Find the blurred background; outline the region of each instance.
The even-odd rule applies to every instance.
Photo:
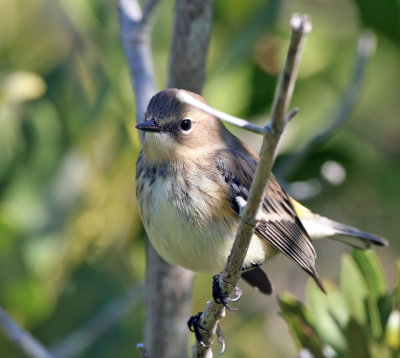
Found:
[[[144,307],[140,296],[144,279],[144,233],[137,210],[135,195],[135,165],[140,147],[135,127],[134,101],[128,72],[120,40],[117,2],[104,0],[0,0],[0,304],[17,321],[48,346],[62,342],[110,303],[115,303],[132,290],[139,297],[118,322],[81,353],[79,357],[137,357],[135,345],[143,340]],[[277,77],[288,43],[290,15],[294,12],[308,13],[312,16],[313,30],[308,38],[292,103],[301,109],[284,135],[275,171],[290,192],[313,210],[335,219],[383,236],[390,240],[390,249],[377,249],[390,283],[394,282],[395,262],[399,255],[400,181],[400,3],[396,0],[377,2],[370,0],[255,0],[241,1],[216,0],[207,79],[203,94],[213,107],[263,124],[267,119]],[[224,357],[294,357],[296,349],[276,304],[276,294],[286,290],[304,300],[308,277],[283,256],[265,265],[275,289],[273,297],[261,296],[242,283],[245,294],[239,304],[239,311],[228,315],[221,324],[229,347]],[[371,29],[377,36],[376,52],[368,63],[356,105],[335,134],[299,158],[295,156],[313,138],[328,127],[341,106],[343,96],[353,76],[358,37],[364,29]],[[165,0],[158,14],[153,33],[153,53],[159,89],[165,88],[172,23],[173,0]],[[337,281],[341,254],[349,249],[338,242],[316,242],[318,269],[324,280]],[[210,297],[211,275],[198,274],[195,281],[193,313],[199,312]],[[24,356],[0,333],[0,356],[10,358]],[[234,128],[235,133],[257,148],[260,138]]]

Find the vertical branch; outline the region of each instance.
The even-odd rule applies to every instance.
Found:
[[[168,81],[168,87],[175,87],[189,90],[200,93],[203,86],[205,75],[205,67],[211,29],[212,7],[213,0],[176,0],[173,33],[170,54],[170,61]],[[150,357],[187,357],[187,336],[188,332],[186,321],[190,315],[191,308],[193,280],[194,274],[181,268],[175,268],[167,280],[162,283],[166,287],[174,287],[174,294],[179,297],[179,301],[167,302],[166,310],[177,310],[173,305],[179,305],[179,313],[174,316],[175,321],[159,322],[167,325],[165,331],[160,332],[160,326],[156,323],[152,328],[149,324],[147,328],[151,330],[146,332],[147,337],[153,337],[155,341],[175,342],[176,352],[167,355],[162,344],[157,343],[159,349],[150,351]],[[157,290],[157,284],[150,277],[149,284]],[[157,254],[152,250],[148,255],[148,259]],[[156,268],[153,275],[158,276]]]
[[[187,357],[187,341],[188,335],[186,321],[190,311],[193,276],[192,272],[177,266],[171,266],[159,257],[155,251],[148,242],[148,248],[146,256],[146,281],[147,289],[146,316],[145,345],[150,358],[180,358]]]
[[[164,262],[149,244],[147,252],[146,280],[147,292],[145,346],[149,357],[187,357],[187,331],[186,320],[190,314],[193,273],[178,267],[173,267]],[[174,29],[170,56],[169,87],[177,87],[200,92],[204,82],[206,57],[210,35],[212,8],[212,0],[177,0],[175,10]],[[155,0],[148,0],[142,12],[137,1],[120,0],[121,33],[125,51],[131,71],[132,83],[136,98],[137,122],[143,121],[147,104],[156,90],[151,54],[150,34],[153,15],[159,1]]]
[[[168,87],[174,87],[189,90],[200,94],[205,78],[206,58],[208,51],[211,30],[212,10],[213,0],[177,0],[175,8],[175,18],[171,48],[169,70],[169,76]]]
[[[163,261],[148,242],[146,252],[146,312],[145,345],[144,349],[150,358],[161,357],[178,358],[187,356],[187,331],[185,321],[190,308],[192,279],[193,274],[181,268],[172,266]],[[135,93],[137,123],[143,122],[147,105],[156,91],[156,86],[154,77],[153,62],[151,54],[151,24],[160,0],[148,0],[142,13],[137,0],[120,0],[120,11],[121,33],[124,48],[130,69],[132,85]]]

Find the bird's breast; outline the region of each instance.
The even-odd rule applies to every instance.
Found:
[[[152,244],[161,257],[171,264],[179,265],[194,271],[211,272],[215,273],[221,271],[230,252],[238,225],[238,218],[230,206],[226,193],[221,193],[221,185],[218,178],[204,172],[197,170],[190,171],[188,167],[178,170],[174,168],[152,168],[148,166],[141,166],[139,161],[136,184],[137,196],[141,215],[146,231]],[[266,246],[259,238],[252,240],[253,250],[249,250],[248,259],[252,262],[264,262]]]

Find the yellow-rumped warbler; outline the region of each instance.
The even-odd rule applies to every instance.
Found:
[[[181,102],[176,98],[177,89],[167,89],[156,94],[149,103],[144,122],[137,125],[138,129],[145,131],[144,144],[137,163],[136,192],[143,224],[152,244],[160,256],[170,263],[195,271],[218,273],[222,270],[230,253],[239,221],[239,208],[236,197],[247,198],[258,157],[247,145],[227,130],[220,120],[202,111]],[[316,280],[319,286],[323,289],[315,268],[316,253],[310,238],[332,237],[360,249],[367,249],[371,244],[388,245],[384,239],[315,214],[297,202],[284,191],[275,177],[271,175],[263,203],[263,219],[257,226],[244,263],[242,278],[265,293],[271,293],[270,281],[259,266],[272,256],[282,252],[295,262]],[[205,103],[201,96],[191,93],[194,97]]]

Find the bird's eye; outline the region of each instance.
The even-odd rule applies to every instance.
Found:
[[[180,124],[180,129],[181,127],[182,131],[187,132],[191,130],[192,126],[192,121],[189,119],[185,119],[183,120],[182,120]]]

